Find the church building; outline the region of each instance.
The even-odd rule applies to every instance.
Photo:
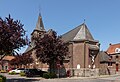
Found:
[[[69,51],[69,57],[65,59],[64,64],[66,71],[70,70],[71,76],[87,76],[98,75],[99,73],[99,65],[100,67],[98,52],[99,54],[100,44],[99,46],[99,41],[94,39],[87,26],[84,22],[83,24],[80,25],[66,33],[62,35],[62,39],[67,45],[68,43]],[[35,44],[33,39],[32,41],[32,37],[35,36],[36,38],[38,34],[42,35],[42,34],[50,32],[50,30],[47,31],[45,30],[41,15],[39,15],[38,18],[38,20],[35,28],[31,34],[31,42],[30,44],[24,53],[25,54],[31,54],[31,56],[32,56],[34,60],[33,63],[32,63],[28,65],[30,68],[35,68],[33,67],[38,68],[44,70],[48,70],[48,65],[46,64],[42,64],[44,63],[39,62],[35,55]]]
[[[69,52],[70,57],[69,68],[71,71],[73,77],[75,75],[80,76],[91,76],[90,70],[88,69],[94,69],[94,72],[95,70],[98,75],[99,71],[99,60],[98,56],[99,48],[99,41],[95,40],[94,39],[92,35],[87,27],[88,26],[84,23],[80,25],[66,33],[62,35],[62,39],[64,42],[70,44],[68,45],[69,49],[70,54]]]

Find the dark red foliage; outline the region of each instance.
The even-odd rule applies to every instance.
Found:
[[[26,36],[25,35],[25,30],[23,28],[23,24],[19,23],[21,22],[17,20],[15,22],[10,16],[10,14],[8,18],[7,16],[4,21],[1,17],[0,20],[0,55],[1,55],[5,54],[4,55],[8,54],[15,53],[16,48],[18,50],[22,47],[28,44],[28,40]]]
[[[39,60],[44,63],[49,63],[49,65],[51,61],[59,61],[57,60],[63,61],[68,52],[68,48],[66,44],[62,41],[60,37],[58,37],[56,32],[54,31],[52,31],[52,32],[48,34],[49,33],[47,33],[43,35],[38,37],[39,38],[33,38],[35,39],[36,49],[36,55]]]
[[[25,54],[21,55],[16,55],[14,60],[13,58],[10,62],[11,65],[26,65],[33,62],[33,58],[29,55],[31,54]]]

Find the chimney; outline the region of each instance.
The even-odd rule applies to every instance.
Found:
[[[109,46],[113,45],[111,44],[110,42]]]

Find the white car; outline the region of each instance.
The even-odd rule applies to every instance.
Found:
[[[19,69],[10,70],[9,73],[15,72],[16,73],[20,73],[25,71],[25,69],[23,68],[17,68]]]

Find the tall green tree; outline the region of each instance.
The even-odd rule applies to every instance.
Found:
[[[26,32],[23,27],[25,25],[21,24],[21,22],[17,20],[13,20],[13,18],[11,18],[10,14],[9,16],[5,18],[5,19],[4,21],[1,17],[0,20],[0,60],[6,55],[15,54],[16,50],[20,50],[22,46],[23,47],[26,46],[28,43],[28,39],[26,35],[25,34]]]
[[[61,61],[62,62],[65,58],[68,53],[68,48],[66,44],[61,40],[61,37],[57,36],[57,33],[56,32],[52,30],[52,31],[39,36],[40,37],[34,38],[36,46],[35,48],[36,50],[36,56],[41,62],[46,63],[49,65],[50,71],[51,72],[55,72],[55,69],[57,61]]]

